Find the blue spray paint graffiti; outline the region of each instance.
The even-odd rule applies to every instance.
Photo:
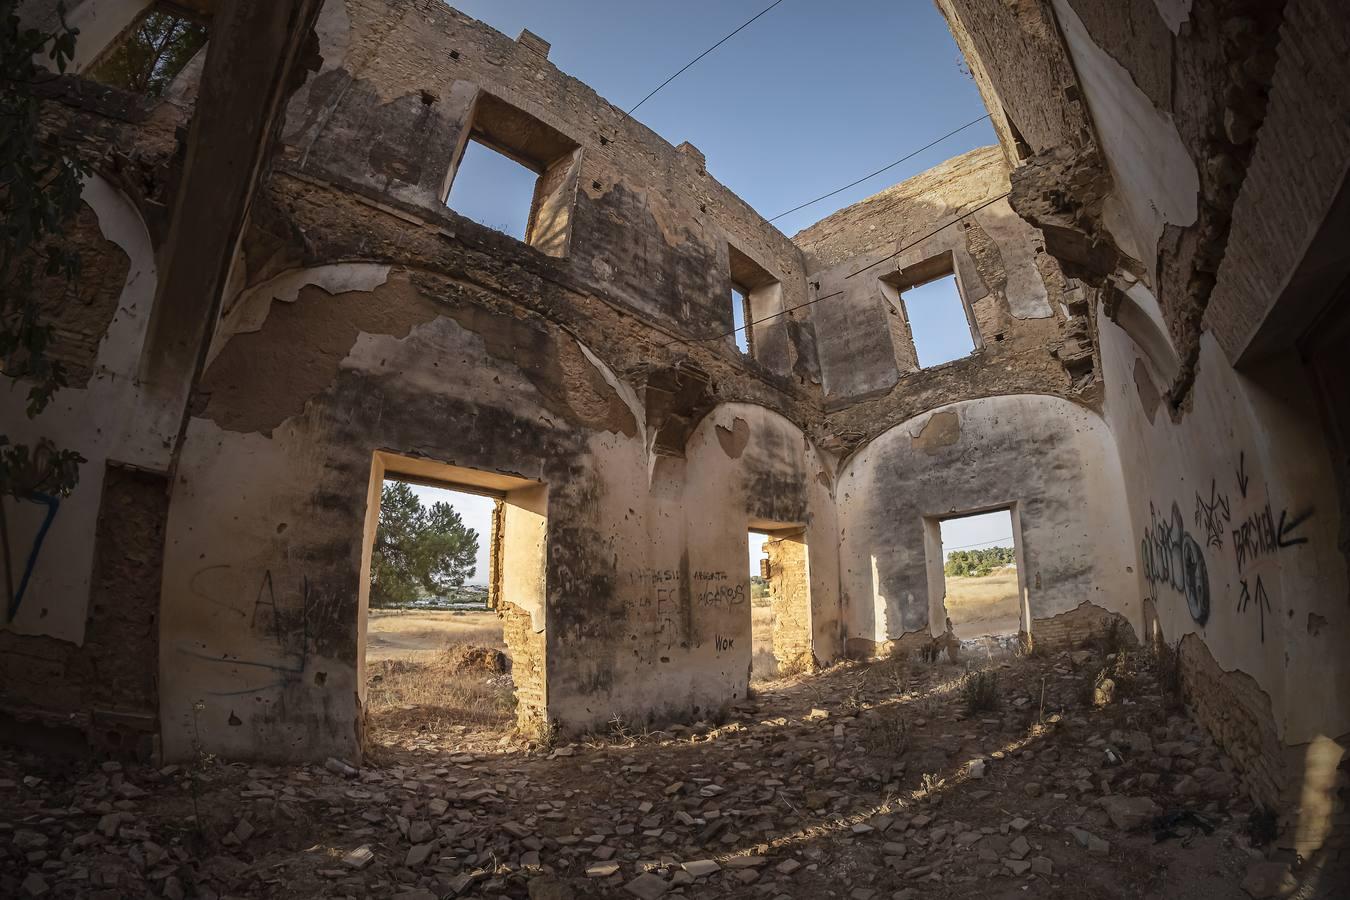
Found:
[[[32,544],[16,591],[10,600],[7,611],[7,622],[12,622],[20,609],[43,545],[60,505],[60,497],[36,493],[23,499],[46,506],[46,513]]]

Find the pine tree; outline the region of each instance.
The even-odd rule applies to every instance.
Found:
[[[378,529],[372,556],[370,605],[376,607],[401,605],[429,596],[440,596],[463,584],[475,574],[479,539],[478,532],[464,524],[458,512],[448,503],[438,502],[426,509],[410,486],[402,482],[387,482],[383,485]]]

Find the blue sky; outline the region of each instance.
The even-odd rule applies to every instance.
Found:
[[[965,74],[959,52],[932,0],[786,0],[675,80],[638,110],[634,117],[676,145],[687,139],[705,153],[710,173],[768,218],[873,171],[986,112],[973,81]],[[672,73],[769,4],[769,0],[684,0],[678,3],[625,0],[459,0],[451,5],[514,38],[525,27],[551,43],[550,61],[626,110]],[[984,121],[873,180],[774,223],[789,236],[834,211],[972,148],[996,142],[991,126]]]
[[[709,172],[766,217],[772,217],[886,165],[986,112],[947,27],[931,0],[785,0],[648,100],[633,116],[675,145],[688,140],[706,154]],[[684,0],[680,3],[625,0],[459,0],[450,4],[513,38],[525,27],[551,43],[550,61],[625,110],[690,60],[764,8],[771,0]],[[452,188],[451,206],[491,226],[522,235],[534,177],[502,156],[474,151]],[[973,126],[882,175],[774,223],[789,236],[835,211],[975,147],[996,142],[988,121]],[[942,334],[937,343],[925,340],[933,358],[962,356],[970,350],[963,312],[938,297],[942,284],[906,292],[905,300],[915,329]],[[1009,534],[1007,513],[943,523],[944,547],[994,541]],[[485,581],[491,502],[462,494],[455,507],[483,536],[477,583]]]
[[[943,547],[944,560],[954,549],[981,549],[994,546],[1013,547],[1011,513],[1007,510],[941,521],[940,525]]]
[[[954,276],[947,276],[902,292],[902,298],[917,353],[919,366],[927,368],[969,355],[975,349],[965,311]]]

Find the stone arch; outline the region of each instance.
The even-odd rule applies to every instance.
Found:
[[[923,641],[939,626],[930,617],[929,550],[925,550],[925,521],[952,513],[1015,506],[1020,522],[1027,617],[1044,636],[1057,640],[1099,619],[1098,610],[1120,614],[1138,627],[1140,619],[1131,535],[1123,511],[1126,497],[1116,447],[1106,423],[1097,414],[1062,398],[1026,393],[967,400],[939,407],[891,428],[854,453],[841,469],[836,490],[839,510],[841,590],[847,604],[845,629],[855,652],[874,652],[917,632]]]

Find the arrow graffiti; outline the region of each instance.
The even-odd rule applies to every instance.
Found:
[[[1260,621],[1260,639],[1263,644],[1265,636],[1264,627],[1264,617],[1266,612],[1271,610],[1271,605],[1260,574],[1256,576],[1254,593],[1249,587],[1248,581],[1244,578],[1240,582],[1240,596],[1237,607],[1237,612],[1245,612],[1248,606],[1254,604],[1259,613]]]

